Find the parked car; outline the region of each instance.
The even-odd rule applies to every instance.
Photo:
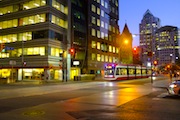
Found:
[[[176,80],[172,82],[171,82],[169,86],[168,87],[168,93],[172,95],[180,95],[180,80]]]

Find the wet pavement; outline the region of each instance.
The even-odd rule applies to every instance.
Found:
[[[64,120],[126,120],[151,120],[163,118],[169,120],[170,117],[167,117],[166,113],[170,114],[172,118],[177,112],[177,106],[179,102],[179,98],[173,99],[169,99],[167,93],[165,89],[169,83],[169,79],[163,77],[163,80],[154,80],[153,84],[149,83],[143,84],[123,84],[116,82],[111,82],[97,81],[73,83],[73,82],[57,84],[58,85],[28,85],[21,87],[16,87],[22,85],[10,85],[0,88],[0,102],[5,103],[3,106],[1,103],[0,120]],[[168,107],[170,107],[169,109],[173,110],[171,113],[167,112]],[[9,103],[15,106],[10,106],[6,105]],[[173,118],[180,118],[180,116],[178,115]],[[27,103],[24,102],[27,101]],[[163,109],[166,108],[166,110]],[[161,116],[164,115],[164,117]]]

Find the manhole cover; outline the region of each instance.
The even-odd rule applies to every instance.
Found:
[[[23,113],[23,115],[30,116],[39,116],[45,114],[45,112],[44,111],[40,111],[36,110],[34,111],[30,111]]]

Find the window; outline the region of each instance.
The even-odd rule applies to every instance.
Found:
[[[96,24],[96,18],[92,16],[91,23]]]
[[[100,15],[100,8],[97,8],[97,14]]]
[[[92,48],[96,48],[96,42],[94,41],[92,41]]]
[[[92,56],[92,60],[96,60],[96,54],[92,53],[91,58]]]
[[[95,13],[96,12],[96,8],[92,3],[91,7],[91,11]]]
[[[101,61],[101,55],[99,54],[97,54],[97,61]]]
[[[91,30],[91,34],[92,36],[96,36],[96,32],[95,29],[92,28]]]
[[[100,49],[101,45],[100,47],[100,42],[97,42],[97,49],[99,49],[100,51],[101,47]]]

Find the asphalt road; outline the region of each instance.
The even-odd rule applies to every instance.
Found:
[[[150,79],[132,80],[117,82],[113,82],[97,81],[69,83],[45,85],[0,85],[0,120],[176,120],[180,119],[179,109],[180,103],[180,97],[176,96],[172,96],[168,95],[165,88],[169,80],[161,77],[161,80],[154,80],[153,84],[150,83]]]

